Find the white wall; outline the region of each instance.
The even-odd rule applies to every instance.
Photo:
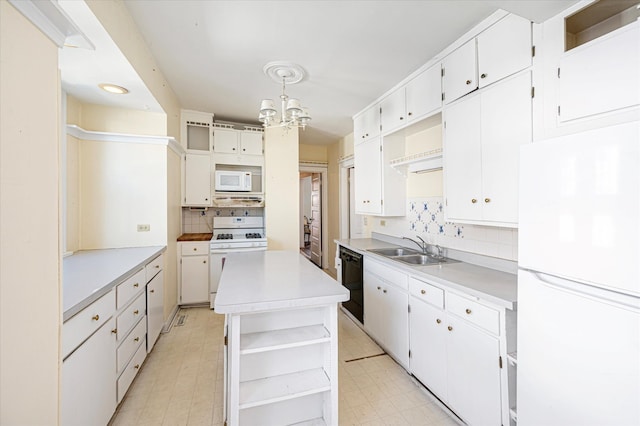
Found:
[[[8,3],[0,0],[0,339],[0,425],[54,425],[58,423],[59,369],[61,365],[59,339],[61,322],[60,233],[59,223],[60,141],[59,125],[60,95],[57,47]]]
[[[265,191],[268,195],[265,206],[265,224],[268,240],[269,250],[299,250],[299,162],[298,131],[297,127],[288,131],[279,128],[265,129]]]

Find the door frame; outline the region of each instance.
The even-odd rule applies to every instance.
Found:
[[[322,260],[321,261],[323,271],[329,268],[328,258],[330,257],[327,251],[329,246],[328,243],[328,234],[327,230],[328,222],[328,164],[326,163],[312,162],[299,162],[299,172],[319,173],[321,176],[321,216],[322,224],[320,232],[321,232],[321,248],[320,246]]]

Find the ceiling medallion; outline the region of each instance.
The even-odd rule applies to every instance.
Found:
[[[280,119],[278,121],[276,117],[277,112],[275,106],[275,102],[271,99],[263,99],[260,108],[259,119],[263,124],[265,128],[274,127],[283,127],[287,129],[294,127],[301,127],[303,130],[311,119],[307,108],[302,107],[298,99],[288,97],[285,92],[285,88],[286,84],[295,84],[303,80],[305,76],[304,69],[300,66],[291,62],[279,61],[274,61],[266,64],[263,68],[263,72],[274,81],[282,84],[281,105]]]

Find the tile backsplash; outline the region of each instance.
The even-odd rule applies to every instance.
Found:
[[[182,233],[211,233],[213,228],[213,222],[216,217],[251,216],[263,216],[264,212],[264,208],[211,208],[207,210],[191,210],[188,208],[182,208]]]
[[[368,217],[370,231],[374,231],[388,235],[414,238],[418,235],[430,244],[437,244],[444,247],[508,260],[517,261],[517,229],[452,223],[444,221],[444,204],[442,197],[424,197],[407,199],[406,213],[404,217],[390,218]]]

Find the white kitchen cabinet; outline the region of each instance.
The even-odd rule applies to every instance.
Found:
[[[469,425],[497,425],[509,418],[508,407],[503,411],[502,392],[508,392],[503,386],[502,363],[500,343],[500,328],[501,320],[499,311],[457,294],[439,288],[423,281],[411,278],[409,284],[411,295],[410,331],[411,353],[411,372]],[[487,332],[488,327],[493,333]]]
[[[565,122],[620,110],[640,105],[640,34],[640,22],[635,22],[566,52],[561,56],[558,70],[559,86],[559,100],[558,113],[560,122]]]
[[[385,265],[365,258],[363,282],[364,300],[364,326],[368,333],[403,367],[408,368],[409,364],[409,339],[407,275]]]
[[[209,113],[187,110],[181,110],[181,140],[188,153],[201,154],[210,154],[212,145],[212,133],[211,129],[213,122],[213,114]]]
[[[444,73],[443,77],[444,103],[450,103],[475,90],[484,87],[524,69],[532,65],[532,50],[531,22],[516,15],[509,14],[460,47],[443,59],[443,65]]]
[[[380,114],[380,105],[376,104],[360,113],[359,115],[354,118],[354,144],[357,145],[371,138],[377,137],[380,133],[381,119]]]
[[[406,117],[406,106],[405,87],[401,87],[383,99],[380,105],[381,115],[380,114],[381,126],[381,130],[384,134],[397,129],[407,122]]]
[[[162,270],[148,283],[146,288],[147,310],[147,352],[150,353],[159,336],[164,324],[164,301],[163,297],[164,279],[164,274]]]
[[[184,174],[185,178],[183,206],[203,207],[211,206],[211,158],[209,154],[186,154],[184,162]]]
[[[531,76],[529,71],[505,80],[445,108],[444,115],[444,144],[445,216],[447,221],[498,226],[517,226],[519,148],[523,144],[531,142],[532,135]]]
[[[219,127],[216,124],[213,134],[213,152],[220,154],[263,155],[262,130],[259,128],[251,128],[251,130],[238,130],[231,128]]]
[[[442,88],[441,63],[432,66],[407,83],[405,90],[406,102],[406,122],[409,124],[424,118],[438,109],[442,107]]]
[[[181,255],[179,268],[180,272],[180,304],[190,304],[205,303],[209,301],[209,242],[178,242],[178,250]]]
[[[115,329],[115,318],[111,318],[106,322],[68,357],[62,362],[61,381],[61,424],[73,426],[98,425],[107,425],[116,408],[116,334],[111,331]]]
[[[404,153],[404,144],[385,142],[380,137],[376,137],[354,146],[355,190],[355,210],[357,214],[366,214],[384,216],[401,216],[405,214],[406,180],[390,166],[391,159],[401,157]]]

